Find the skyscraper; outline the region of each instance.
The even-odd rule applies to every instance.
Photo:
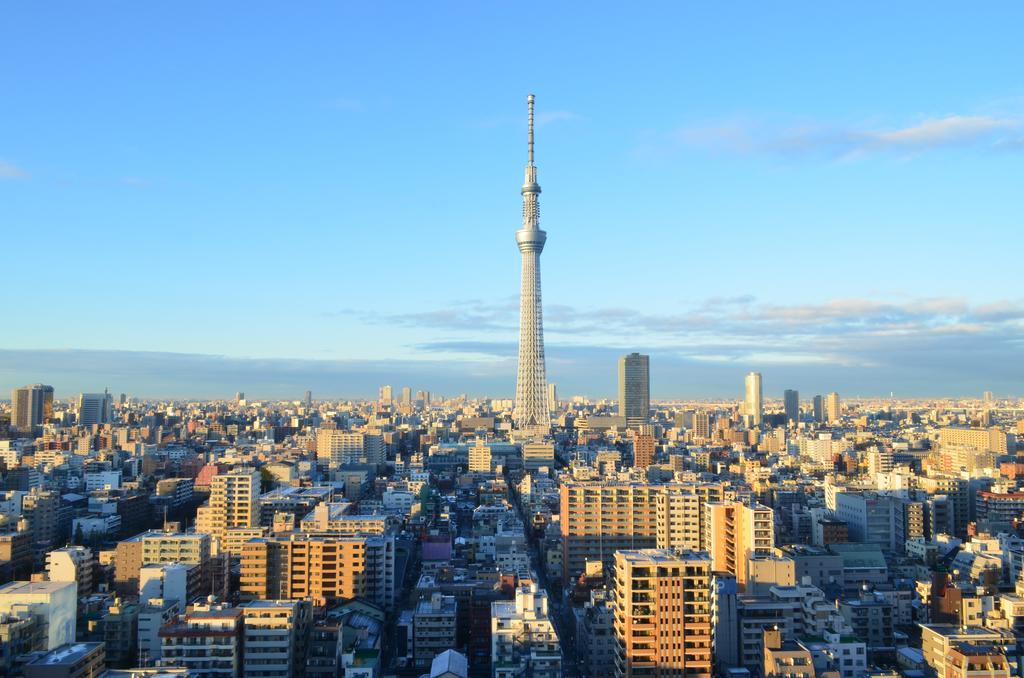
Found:
[[[636,353],[632,353],[619,358],[619,415],[625,417],[627,426],[633,427],[648,423],[650,411],[649,356]]]
[[[825,417],[827,422],[831,423],[836,422],[840,419],[841,413],[841,406],[840,397],[837,392],[831,392],[826,396],[825,405]]]
[[[393,401],[393,390],[391,385],[382,385],[379,390],[379,402],[383,405],[391,405]]]
[[[16,430],[23,431],[30,431],[52,417],[53,409],[53,387],[41,384],[34,384],[12,390],[11,396],[13,409],[11,423]]]
[[[799,405],[799,395],[797,390],[788,389],[784,391],[784,411],[787,422],[794,423],[798,423],[800,410]]]
[[[746,375],[745,382],[745,396],[743,410],[742,414],[745,415],[748,426],[761,426],[763,415],[763,404],[762,377],[759,372],[751,372]]]
[[[88,426],[107,423],[111,422],[112,406],[112,396],[107,392],[102,393],[80,394],[79,400],[78,423],[83,426]]]
[[[824,398],[820,395],[815,395],[813,399],[813,417],[816,422],[824,422]]]
[[[534,164],[534,136],[533,125],[534,95],[528,97],[528,163],[525,170],[525,180],[521,191],[523,198],[523,217],[522,228],[516,232],[516,241],[522,256],[520,309],[520,333],[515,407],[513,417],[516,427],[522,430],[547,429],[551,423],[547,396],[541,296],[540,257],[547,235],[539,226],[539,196],[541,189],[536,180],[536,168]]]
[[[556,411],[558,408],[557,387],[555,383],[548,383],[548,404],[551,411]]]

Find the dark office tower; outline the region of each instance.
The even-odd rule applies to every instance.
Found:
[[[820,395],[816,395],[813,399],[813,411],[814,421],[823,423],[825,414],[824,409],[824,397]]]
[[[11,423],[12,427],[19,431],[31,432],[33,428],[40,425],[52,417],[53,411],[53,387],[41,384],[34,384],[12,390],[12,414]]]
[[[238,391],[240,392],[236,392],[235,398],[236,402],[240,402],[244,400],[245,400],[245,396],[244,392]]]
[[[786,420],[791,423],[798,423],[799,419],[799,395],[797,390],[788,389],[784,391],[784,409]]]
[[[312,395],[310,390],[305,390],[304,403],[307,410],[312,408]]]
[[[635,353],[620,357],[619,364],[619,415],[625,417],[627,426],[633,427],[649,423],[650,403],[649,356]]]

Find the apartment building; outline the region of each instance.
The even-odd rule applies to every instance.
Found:
[[[712,562],[706,553],[665,549],[621,550],[615,554],[614,588],[616,655],[616,674],[619,678],[660,677],[685,675],[694,678],[712,678],[712,616],[711,603]]]
[[[702,535],[702,549],[710,554],[714,570],[731,573],[736,577],[737,584],[743,591],[749,578],[749,560],[756,556],[772,556],[774,547],[773,509],[759,504],[748,505],[737,501],[729,502],[711,502],[703,504]]]

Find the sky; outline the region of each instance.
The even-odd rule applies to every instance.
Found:
[[[534,3],[17,3],[0,9],[0,268],[10,289],[0,331],[0,389],[45,381],[62,397],[105,388],[144,397],[225,397],[239,390],[258,397],[367,397],[383,382],[446,394],[511,396],[514,390],[520,262],[513,235],[520,223],[527,92],[537,94],[536,156],[547,245],[541,259],[549,378],[562,394],[614,395],[617,356],[634,351],[650,353],[654,398],[740,396],[745,372],[762,371],[767,397],[795,387],[805,394],[928,396],[1024,393],[1024,303],[1017,263],[1022,250],[1021,161],[1024,156],[1023,5],[1006,1],[968,7],[952,3]]]

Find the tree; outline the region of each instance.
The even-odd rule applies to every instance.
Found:
[[[276,480],[272,473],[265,467],[260,469],[261,483],[261,492],[266,493],[275,486]]]

